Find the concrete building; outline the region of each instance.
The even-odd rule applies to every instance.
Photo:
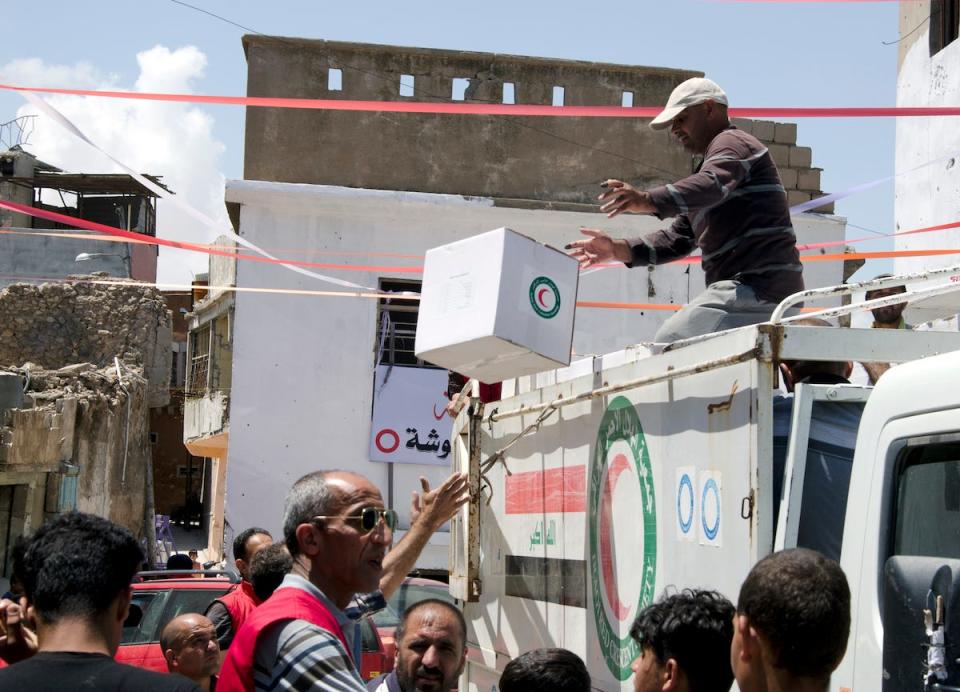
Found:
[[[154,478],[154,498],[156,513],[169,516],[175,522],[190,530],[196,529],[205,532],[207,527],[203,525],[201,499],[203,494],[205,460],[190,453],[184,445],[183,439],[188,328],[187,317],[193,306],[193,296],[191,291],[163,291],[162,295],[171,314],[172,328],[170,382],[170,401],[167,406],[150,409],[150,439],[153,458]]]
[[[0,237],[0,287],[19,281],[63,278],[71,274],[105,272],[110,276],[131,278],[151,282],[156,282],[157,246],[124,242],[103,242],[116,239],[0,208],[0,226],[6,230]],[[19,146],[0,153],[0,198],[151,236],[156,232],[156,196],[127,174],[70,174],[41,161]],[[154,182],[162,186],[159,177],[147,176]]]
[[[228,257],[210,256],[210,273],[196,282],[193,298],[194,302],[189,318],[186,388],[184,406],[183,442],[190,454],[203,459],[202,525],[208,534],[206,559],[219,560],[224,558],[224,511],[225,483],[230,425],[230,414],[233,350],[234,292],[236,277],[236,260]],[[222,237],[215,243],[221,247],[234,247],[229,239]]]
[[[599,227],[616,234],[637,235],[663,225],[650,217],[606,219],[595,205],[599,182],[614,176],[645,186],[674,180],[694,170],[692,158],[641,119],[541,118],[348,112],[254,108],[247,109],[245,180],[227,182],[226,203],[237,232],[280,257],[356,265],[357,271],[314,270],[382,291],[418,290],[421,259],[425,249],[505,225],[558,248],[578,235],[579,226]],[[279,529],[284,494],[299,476],[320,468],[352,468],[372,478],[407,526],[409,497],[423,475],[435,485],[450,472],[444,464],[391,464],[371,461],[371,412],[383,384],[376,374],[392,368],[416,369],[432,383],[435,373],[412,355],[416,309],[398,301],[309,295],[337,288],[274,265],[242,261],[237,264],[229,447],[226,468],[226,521],[234,532],[254,524]],[[369,100],[446,100],[613,105],[663,104],[674,86],[695,72],[509,56],[247,36],[248,95]],[[698,264],[676,264],[649,270],[605,269],[581,277],[580,299],[629,303],[684,304],[704,286]],[[577,354],[608,352],[650,338],[669,311],[579,309],[573,347]],[[743,121],[774,152],[792,203],[821,195],[810,149],[797,144],[796,125]],[[842,218],[809,214],[795,220],[799,242],[838,241],[845,236]],[[807,265],[804,276],[810,286],[840,283],[842,262],[820,262]],[[420,568],[446,571],[447,535],[439,532],[421,558]],[[259,289],[284,289],[305,295],[264,294]],[[439,390],[434,410],[445,403]],[[440,413],[437,430],[448,425]]]
[[[906,117],[896,119],[896,172],[895,227],[899,232],[957,222],[960,196],[960,134],[955,117]],[[897,105],[902,107],[954,106],[960,86],[960,4],[957,0],[921,0],[917,2],[900,1],[897,89]],[[928,250],[960,247],[960,229],[900,236],[895,239],[895,250]],[[895,274],[913,273],[930,268],[951,266],[960,262],[960,254],[920,257],[899,257],[894,260]],[[907,318],[916,323],[953,315],[952,328],[957,329],[956,315],[960,307],[946,299],[926,301],[922,307],[911,307]]]

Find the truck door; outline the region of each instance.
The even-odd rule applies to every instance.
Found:
[[[821,385],[798,384],[793,398],[774,400],[774,443],[773,447],[775,520],[775,550],[796,547],[815,549],[835,560],[840,560],[845,514],[857,432],[865,403],[872,389],[851,385]]]
[[[960,684],[960,517],[960,432],[911,438],[903,441],[894,470],[894,484],[890,495],[891,519],[889,541],[889,556],[884,565],[882,603],[884,692],[915,690],[956,690]]]

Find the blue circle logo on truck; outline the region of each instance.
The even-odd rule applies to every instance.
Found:
[[[601,651],[611,673],[621,682],[630,678],[632,661],[641,653],[639,647],[629,634],[629,627],[639,611],[653,601],[656,577],[657,539],[656,507],[653,472],[642,426],[633,404],[624,396],[616,396],[609,404],[600,423],[590,471],[590,575],[593,612]],[[629,575],[622,585],[618,584],[618,575]],[[623,550],[616,550],[619,536]]]

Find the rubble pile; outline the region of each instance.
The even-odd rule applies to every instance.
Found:
[[[116,367],[112,365],[99,368],[90,363],[82,363],[66,366],[57,370],[47,370],[36,364],[28,362],[19,368],[0,368],[0,372],[10,372],[20,376],[25,386],[22,408],[42,408],[66,397],[74,397],[82,410],[93,402],[102,403],[112,408],[126,403],[126,396],[118,383]],[[145,379],[138,373],[122,366],[123,386],[136,397],[146,384]]]
[[[129,367],[140,370],[151,365],[157,331],[170,331],[171,319],[160,292],[156,289],[121,285],[78,283],[14,284],[0,291],[0,364],[15,366],[30,361],[50,370],[86,362],[100,368],[112,365],[115,356],[119,356]]]

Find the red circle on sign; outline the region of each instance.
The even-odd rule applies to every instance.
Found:
[[[386,454],[394,452],[399,446],[400,442],[398,434],[393,429],[382,429],[377,435],[375,439],[375,444],[379,451]],[[388,447],[381,442],[383,437],[392,437],[393,441],[392,445]]]

